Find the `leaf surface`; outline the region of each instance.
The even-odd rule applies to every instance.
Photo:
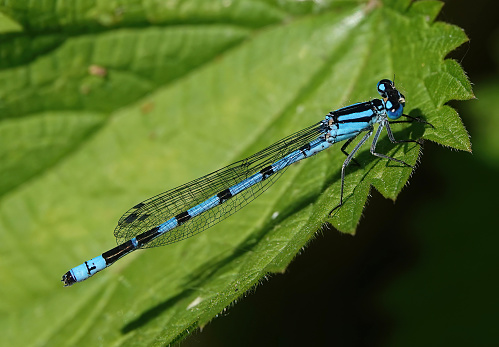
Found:
[[[354,233],[372,186],[388,198],[395,199],[410,177],[412,170],[371,156],[367,145],[355,156],[361,165],[349,167],[345,187],[345,205],[330,219],[327,213],[339,203],[340,171],[345,157],[337,147],[291,167],[268,192],[234,216],[193,238],[170,246],[132,254],[89,281],[62,290],[59,279],[66,270],[113,247],[112,232],[120,215],[142,200],[250,155],[287,135],[319,121],[331,110],[377,97],[376,84],[380,79],[395,77],[396,86],[406,95],[406,113],[427,119],[436,129],[421,124],[393,125],[396,138],[426,139],[453,148],[470,151],[469,137],[455,110],[445,104],[450,100],[472,98],[471,86],[459,65],[444,56],[467,40],[462,30],[449,24],[433,22],[441,3],[433,1],[348,2],[194,1],[146,3],[130,1],[104,2],[17,1],[15,7],[0,3],[0,12],[9,22],[0,26],[0,81],[0,252],[1,294],[9,299],[0,304],[1,335],[14,345],[162,345],[177,341],[204,324],[258,283],[267,273],[282,272],[326,221],[343,232]],[[418,144],[391,145],[384,133],[376,150],[415,165],[421,152]]]

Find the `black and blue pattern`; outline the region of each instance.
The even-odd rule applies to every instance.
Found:
[[[134,206],[121,217],[114,232],[118,246],[70,270],[64,275],[62,280],[66,286],[82,281],[114,263],[118,259],[138,248],[147,248],[161,246],[181,241],[203,231],[228,217],[252,201],[270,187],[290,165],[308,157],[312,156],[338,142],[346,140],[348,144],[361,133],[366,133],[350,154],[346,153],[343,145],[342,150],[347,156],[342,168],[340,204],[335,209],[343,205],[343,190],[345,174],[345,168],[353,158],[353,156],[372,134],[375,124],[380,124],[374,136],[371,154],[409,166],[403,161],[377,153],[374,150],[382,129],[386,127],[390,141],[395,142],[417,142],[411,140],[395,141],[387,119],[396,120],[402,116],[406,98],[394,87],[393,82],[385,79],[378,82],[378,92],[384,98],[351,105],[331,112],[321,121],[285,138],[249,157],[202,177],[148,199]],[[413,121],[420,120],[404,115]]]

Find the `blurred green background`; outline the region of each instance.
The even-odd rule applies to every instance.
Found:
[[[474,86],[475,100],[450,103],[458,110],[471,137],[473,154],[452,151],[427,141],[420,165],[395,204],[374,192],[355,236],[343,235],[333,230],[321,233],[290,266],[284,275],[274,275],[254,292],[197,333],[187,339],[183,346],[215,345],[220,346],[297,346],[301,345],[364,346],[494,346],[499,343],[499,299],[498,262],[499,229],[497,225],[499,161],[499,111],[496,104],[499,93],[499,40],[498,3],[494,1],[446,1],[438,19],[462,27],[471,40],[449,56],[460,62]]]

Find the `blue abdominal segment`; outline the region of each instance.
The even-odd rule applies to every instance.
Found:
[[[371,151],[373,155],[398,162],[409,167],[410,165],[402,161],[374,151],[382,129],[386,128],[391,142],[417,142],[412,140],[395,141],[388,120],[395,120],[402,117],[405,99],[390,80],[385,79],[378,82],[377,89],[382,98],[355,104],[330,112],[323,120],[285,138],[249,157],[195,180],[146,200],[134,206],[121,217],[114,232],[118,246],[70,270],[63,275],[62,281],[66,287],[87,279],[136,249],[162,246],[183,240],[207,229],[236,212],[270,187],[290,165],[316,154],[341,141],[347,141],[341,149],[347,156],[342,168],[340,204],[332,210],[342,206],[345,169],[355,154],[371,135],[375,124],[379,125],[374,137]],[[361,133],[365,134],[350,154],[345,152],[346,146]]]

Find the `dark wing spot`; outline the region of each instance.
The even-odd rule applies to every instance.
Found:
[[[145,205],[142,201],[141,203],[139,203],[132,208],[134,209],[138,209],[144,206]]]
[[[151,215],[149,214],[145,214],[141,215],[138,219],[140,221],[142,221],[146,219]]]
[[[126,217],[124,221],[126,223],[131,223],[135,221],[137,219],[138,215],[137,213],[132,213]]]

